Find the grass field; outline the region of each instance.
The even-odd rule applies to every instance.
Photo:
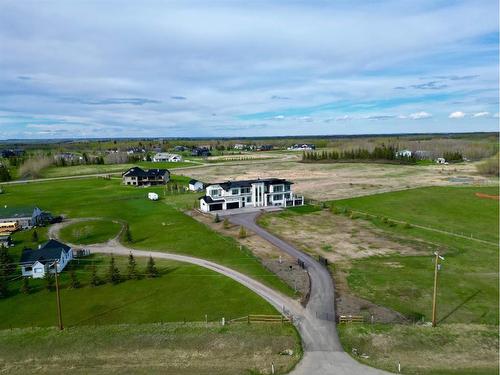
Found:
[[[172,169],[197,165],[197,163],[187,162],[189,161],[179,162],[159,162],[157,163],[140,161],[136,163],[118,164],[90,165],[82,165],[59,167],[52,166],[47,168],[42,171],[41,176],[45,178],[73,176],[93,174],[98,174],[124,172],[134,166],[139,166],[143,168],[161,168]]]
[[[271,324],[236,324],[224,327],[217,324],[177,324],[129,324],[88,327],[75,327],[60,332],[53,328],[31,328],[0,331],[0,368],[2,372],[12,374],[67,374],[69,371],[74,374],[176,374],[180,375],[195,374],[245,375],[252,374],[270,373],[270,364],[274,362],[278,375],[287,372],[301,357],[300,341],[295,330],[291,325]],[[293,349],[293,356],[279,355],[280,351]]]
[[[351,354],[354,347],[359,355],[365,354],[370,357],[365,359],[357,355],[356,358],[364,363],[393,372],[397,372],[397,364],[401,362],[401,372],[406,374],[435,375],[494,375],[498,374],[498,344],[498,326],[455,324],[450,324],[432,328],[427,326],[409,325],[339,325],[339,334],[345,350]]]
[[[99,218],[126,221],[129,225],[133,241],[129,246],[140,249],[163,251],[190,255],[215,261],[247,274],[289,295],[293,295],[294,291],[272,273],[264,268],[257,259],[246,248],[240,249],[235,240],[218,234],[180,211],[180,209],[191,208],[199,195],[190,193],[165,193],[164,187],[146,188],[138,188],[121,185],[121,179],[110,179],[89,178],[85,179],[44,182],[14,186],[5,186],[1,203],[10,206],[36,205],[55,214],[63,214],[70,218]],[[162,199],[155,202],[146,198],[149,191],[158,192]],[[185,180],[186,176],[179,179],[175,175],[174,180]]]
[[[146,278],[144,274],[147,258],[136,258],[138,272],[141,276],[141,280],[128,280],[116,285],[107,283],[94,287],[90,287],[91,268],[95,264],[100,279],[105,280],[109,263],[109,256],[99,256],[93,255],[71,263],[82,286],[77,289],[70,289],[70,277],[68,272],[62,272],[60,280],[63,318],[66,326],[99,325],[110,324],[190,321],[204,321],[206,313],[210,321],[216,321],[224,317],[228,319],[247,315],[251,313],[274,314],[276,310],[257,295],[231,279],[209,270],[197,266],[171,261],[157,260],[156,264],[162,276],[157,278]],[[30,279],[31,294],[25,295],[20,292],[21,280],[18,279],[10,284],[11,296],[0,300],[0,329],[15,327],[46,326],[56,325],[56,313],[55,292],[46,290],[44,279]],[[123,278],[126,278],[127,257],[116,257],[116,262]]]
[[[69,225],[62,228],[59,234],[61,239],[66,242],[73,244],[92,244],[105,242],[111,239],[117,235],[122,227],[119,223],[110,221],[100,220],[90,220],[86,221],[78,222]]]
[[[461,238],[446,234],[389,222],[385,223],[383,219],[372,219],[373,223],[380,228],[397,235],[415,238],[434,244],[434,248],[441,251],[445,258],[440,276],[438,319],[448,322],[498,324],[499,315],[498,302],[498,246]],[[337,207],[346,207],[429,227],[435,227],[452,232],[468,231],[473,237],[493,241],[498,240],[498,201],[474,197],[475,191],[493,195],[498,190],[493,188],[460,187],[458,188],[430,188],[391,193],[334,202]],[[431,310],[431,299],[433,280],[433,259],[430,251],[428,256],[383,256],[354,260],[350,269],[348,279],[350,288],[360,296],[392,308],[412,317],[424,316],[429,321]]]

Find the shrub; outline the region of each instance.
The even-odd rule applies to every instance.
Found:
[[[226,217],[223,222],[223,225],[225,229],[229,229],[230,225],[229,221]]]
[[[220,222],[220,218],[218,214],[216,213],[215,217],[214,218],[214,223],[218,223]]]
[[[484,161],[476,166],[477,169],[480,174],[488,176],[499,176],[499,160],[500,154],[497,154],[497,155]]]
[[[244,227],[242,226],[240,226],[240,229],[238,234],[238,238],[243,239],[247,237],[247,233]]]

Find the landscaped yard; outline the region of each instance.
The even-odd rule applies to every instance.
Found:
[[[74,374],[176,374],[180,375],[197,374],[241,375],[270,373],[271,362],[275,364],[277,374],[282,374],[294,366],[301,357],[300,341],[295,330],[291,325],[271,324],[235,324],[223,327],[216,323],[186,323],[171,323],[167,324],[126,324],[102,326],[86,326],[70,328],[61,332],[53,328],[30,328],[0,331],[0,369],[6,374],[66,374],[70,372]],[[289,349],[293,350],[293,356],[282,355],[278,353]]]
[[[145,274],[147,258],[136,258],[140,280],[126,280],[127,272],[127,257],[116,257],[116,262],[124,281],[116,285],[105,283],[96,287],[90,287],[90,280],[94,264],[101,282],[106,279],[110,256],[94,255],[73,261],[72,266],[81,285],[79,289],[71,289],[69,270],[63,271],[60,278],[63,319],[66,326],[114,324],[189,321],[205,321],[205,315],[211,321],[216,321],[224,317],[228,319],[253,314],[276,314],[276,310],[257,295],[231,279],[209,270],[197,266],[165,260],[157,260],[156,265],[161,275],[157,278],[147,278]],[[22,280],[18,279],[10,284],[11,296],[0,300],[0,329],[15,327],[46,326],[56,325],[56,293],[45,289],[45,279],[30,279],[31,293],[27,295],[20,292]]]
[[[186,254],[215,261],[252,276],[270,286],[290,295],[294,294],[293,290],[272,273],[264,268],[257,259],[246,248],[241,249],[234,240],[220,235],[183,213],[180,209],[192,208],[200,194],[186,193],[168,193],[164,187],[146,188],[139,188],[121,185],[121,179],[112,179],[89,178],[85,179],[44,182],[3,187],[2,203],[10,206],[23,205],[36,205],[55,214],[63,214],[70,218],[99,218],[128,222],[133,241],[126,245],[134,248]],[[151,191],[157,192],[162,199],[155,202],[147,199],[147,193]],[[117,233],[113,231],[107,234],[111,237]]]
[[[63,227],[59,234],[62,241],[74,244],[93,244],[106,242],[116,236],[120,231],[122,226],[120,223],[106,220],[87,220],[85,221],[77,222]]]

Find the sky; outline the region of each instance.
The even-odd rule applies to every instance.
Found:
[[[138,1],[119,0],[55,1],[0,0],[0,139],[120,137],[221,137],[495,131],[499,130],[499,12],[497,0],[454,1],[450,0],[347,0],[325,1],[316,0]]]

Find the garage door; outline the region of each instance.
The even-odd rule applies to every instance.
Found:
[[[239,208],[239,202],[233,202],[231,203],[227,203],[226,206],[227,209],[235,209]]]
[[[221,202],[220,204],[213,204],[209,205],[209,211],[211,211],[222,210],[223,206]]]

